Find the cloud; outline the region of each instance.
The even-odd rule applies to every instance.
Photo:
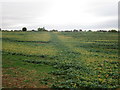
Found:
[[[25,26],[30,29],[35,29],[39,27],[45,27],[48,29],[56,29],[60,30],[65,29],[80,29],[78,28],[87,29],[108,29],[117,28],[117,19],[118,13],[117,8],[118,0],[34,0],[34,2],[31,0],[23,0],[19,1],[13,0],[9,0],[9,2],[6,0],[2,1],[2,28],[5,29],[20,29]]]

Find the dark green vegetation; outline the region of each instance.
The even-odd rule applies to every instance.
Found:
[[[118,80],[119,76],[118,69],[119,65],[118,58],[118,33],[104,32],[51,32],[3,32],[2,35],[2,41],[3,48],[2,46],[3,60],[2,58],[3,64],[3,87],[8,87],[29,88],[81,88],[85,87],[96,88],[118,88],[119,86]]]

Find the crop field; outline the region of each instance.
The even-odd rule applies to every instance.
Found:
[[[118,56],[118,33],[104,32],[2,32],[2,50],[1,48],[2,54],[2,71],[3,75],[2,80],[2,84],[3,88],[81,88],[79,89],[84,90],[87,88],[119,88],[119,80],[120,76],[118,72],[120,62],[118,62],[119,57]]]

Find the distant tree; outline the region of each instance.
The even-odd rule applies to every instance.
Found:
[[[92,30],[88,30],[88,32],[92,32]]]
[[[18,32],[18,30],[13,30],[16,32]]]
[[[22,31],[27,31],[27,29],[28,28],[24,27],[23,26]]]
[[[34,29],[30,31],[36,31]]]
[[[41,31],[41,28],[38,28],[38,31]]]
[[[3,32],[7,32],[9,30],[2,30]]]
[[[97,32],[102,32],[102,30],[97,30]]]
[[[72,32],[72,30],[66,30],[63,32]]]
[[[1,32],[1,27],[0,30]]]
[[[42,28],[38,28],[38,31],[46,31],[44,27]]]
[[[105,30],[97,30],[97,32],[108,32]]]
[[[50,31],[52,32],[57,32],[59,31],[54,29],[52,30]]]
[[[47,32],[49,31],[47,30],[43,30]]]
[[[117,30],[110,30],[107,32],[117,32]]]
[[[73,32],[78,32],[78,30],[74,29]]]
[[[44,32],[46,30],[44,26],[42,29]]]
[[[82,30],[83,29],[78,30],[81,32]]]

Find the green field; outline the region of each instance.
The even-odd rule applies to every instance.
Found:
[[[118,53],[118,33],[104,32],[49,32],[2,32],[2,62],[3,76],[2,83],[4,88],[81,88],[82,90],[86,88],[86,87],[93,88],[119,88],[119,84],[118,80],[119,76],[118,69],[119,65],[118,58],[119,60]]]

